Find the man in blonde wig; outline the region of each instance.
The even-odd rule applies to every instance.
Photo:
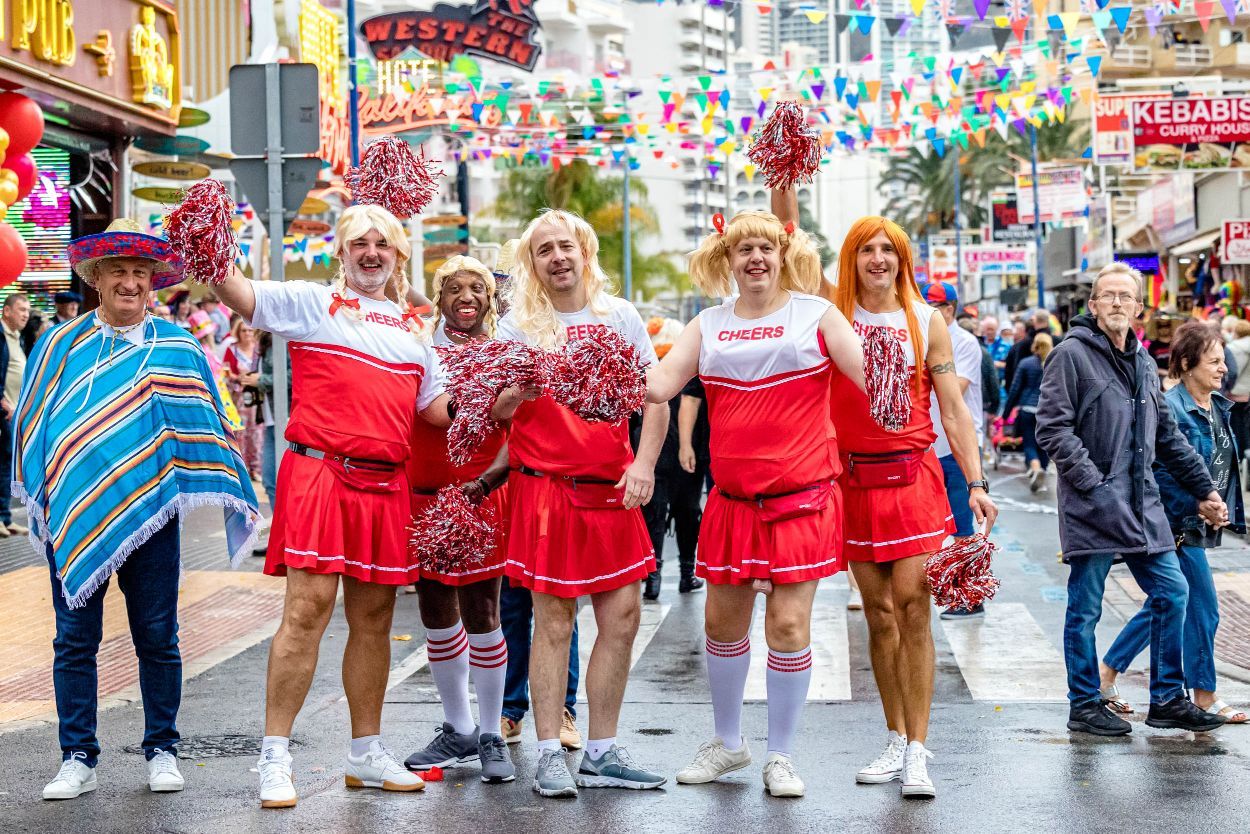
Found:
[[[406,307],[408,285],[404,270],[411,249],[399,220],[377,205],[357,205],[344,212],[335,231],[341,272],[330,286],[304,282],[251,282],[236,271],[218,290],[220,299],[254,325],[290,340],[292,410],[286,433],[290,454],[283,455],[265,573],[287,577],[284,615],[270,648],[264,741],[258,766],[262,807],[291,807],[297,802],[287,741],[314,675],[320,639],[333,611],[341,579],[349,635],[344,651],[343,680],[351,716],[352,741],[344,775],[347,786],[411,792],[423,788],[422,778],[407,771],[380,740],[380,718],[390,659],[389,635],[396,586],[416,582],[420,570],[407,554],[404,531],[410,517],[406,463],[413,422],[419,416],[439,426],[449,424],[448,403],[437,358],[419,334],[422,327],[414,311]]]
[[[637,767],[615,738],[640,612],[640,583],[656,565],[640,506],[650,500],[654,486],[654,469],[669,417],[667,405],[647,405],[637,456],[631,452],[627,424],[588,423],[537,390],[513,388],[502,393],[496,407],[496,418],[514,418],[510,444],[510,522],[506,574],[510,581],[532,590],[535,624],[529,676],[541,757],[532,787],[543,796],[576,796],[578,787],[657,788],[666,778]],[[606,292],[607,279],[598,262],[598,239],[590,225],[573,213],[551,210],[532,221],[520,238],[510,312],[500,322],[498,337],[550,348],[588,335],[597,328],[611,328],[635,345],[645,362],[657,361],[642,318],[629,303]],[[590,733],[576,779],[570,773],[559,743],[571,636],[580,595],[590,595],[599,628],[587,676]]]

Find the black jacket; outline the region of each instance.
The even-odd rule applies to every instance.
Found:
[[[1014,380],[1007,397],[1003,412],[1004,417],[1009,416],[1012,409],[1018,407],[1036,407],[1039,399],[1041,382],[1043,377],[1043,366],[1041,360],[1034,354],[1026,358],[1017,366]]]
[[[1013,344],[1009,350],[1004,362],[1004,384],[1007,390],[1010,390],[1013,384],[1016,371],[1020,362],[1025,358],[1031,355],[1032,344],[1036,331],[1030,326],[1026,326],[1026,336]]]
[[[1124,554],[1161,553],[1176,548],[1152,470],[1156,459],[1168,468],[1180,486],[1201,500],[1214,488],[1204,462],[1180,432],[1171,411],[1164,402],[1154,364],[1130,331],[1127,349],[1119,356],[1091,316],[1074,318],[1070,334],[1050,354],[1043,373],[1037,416],[1037,440],[1057,466],[1060,540],[1065,558],[1102,553]]]

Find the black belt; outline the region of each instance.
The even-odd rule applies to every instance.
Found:
[[[303,456],[315,459],[336,461],[355,468],[370,468],[388,470],[394,470],[400,465],[395,462],[370,459],[354,458],[334,454],[311,448],[302,444],[292,442],[288,444],[290,451]]]
[[[518,473],[532,477],[549,477],[560,478],[572,482],[575,486],[578,484],[606,484],[615,485],[617,481],[609,480],[605,479],[563,475],[551,475],[520,464],[515,469]]]

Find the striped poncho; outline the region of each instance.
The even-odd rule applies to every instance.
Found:
[[[32,542],[41,553],[49,543],[68,606],[80,607],[132,553],[176,515],[202,505],[220,505],[225,509],[228,552],[235,563],[250,549],[255,538],[257,500],[216,392],[217,388],[201,347],[184,329],[152,317],[144,322],[141,346],[103,331],[93,311],[57,327],[38,341],[27,364],[13,426],[13,492],[28,508]]]

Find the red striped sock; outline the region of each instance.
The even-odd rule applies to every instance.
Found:
[[[469,675],[468,637],[461,623],[457,622],[454,626],[442,629],[427,629],[427,652],[431,673],[443,704],[445,719],[458,733],[471,733],[475,725],[470,708],[468,687]]]

